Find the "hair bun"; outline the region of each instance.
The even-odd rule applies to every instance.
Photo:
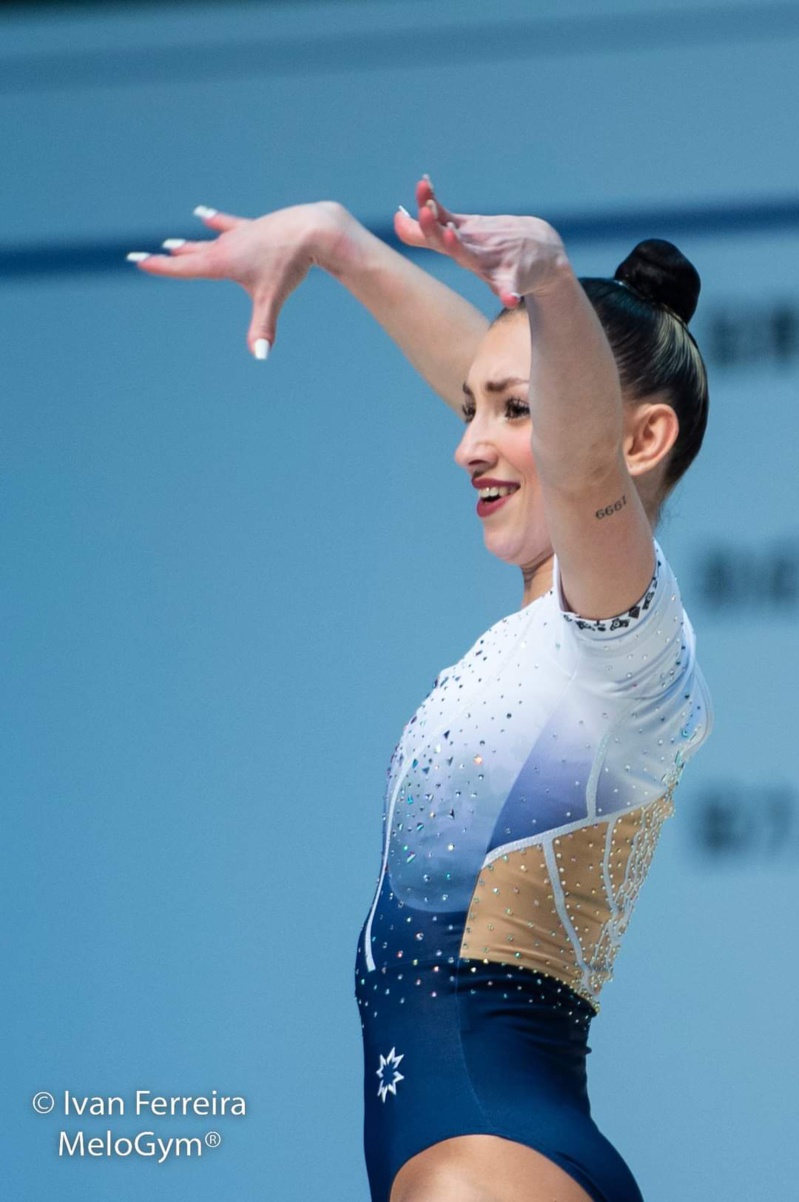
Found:
[[[696,309],[701,286],[699,274],[689,260],[670,242],[660,239],[649,239],[639,243],[617,269],[614,278],[628,286],[646,300],[671,310],[687,325]]]

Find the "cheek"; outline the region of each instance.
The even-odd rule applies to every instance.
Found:
[[[536,482],[538,478],[536,463],[533,455],[528,427],[524,437],[518,440],[515,450],[515,458],[520,474],[527,483]]]

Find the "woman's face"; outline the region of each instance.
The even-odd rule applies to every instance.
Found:
[[[480,503],[478,515],[483,524],[484,541],[488,550],[504,561],[521,566],[534,565],[549,557],[552,552],[543,512],[542,495],[531,445],[531,423],[528,400],[528,387],[531,359],[530,331],[526,315],[524,311],[493,325],[486,334],[470,367],[464,390],[464,414],[467,425],[453,457],[478,485],[485,479],[517,487],[500,503]]]

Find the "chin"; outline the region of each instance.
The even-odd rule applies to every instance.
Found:
[[[538,523],[535,531],[536,537],[530,538],[530,527],[526,532],[526,537],[517,531],[515,535],[510,531],[484,530],[484,545],[491,554],[504,562],[522,569],[528,565],[536,563],[552,554],[553,550],[546,530],[541,528]]]
[[[487,550],[497,558],[509,564],[521,567],[529,557],[518,545],[487,534],[484,539],[484,544]]]

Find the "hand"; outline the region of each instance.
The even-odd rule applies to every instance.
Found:
[[[517,307],[521,296],[545,291],[569,264],[561,239],[553,228],[539,218],[512,216],[487,216],[456,214],[446,209],[434,194],[433,186],[427,176],[416,184],[417,219],[398,211],[393,222],[397,236],[408,245],[428,248],[447,255],[461,266],[475,273],[486,282],[506,308]]]
[[[256,219],[248,219],[209,209],[194,210],[206,226],[220,235],[214,239],[195,241],[174,240],[169,254],[152,254],[136,259],[138,268],[150,274],[183,278],[228,279],[238,283],[251,296],[253,307],[247,340],[251,353],[264,359],[275,340],[277,319],[285,300],[307,275],[312,265],[329,266],[327,260],[353,220],[343,207],[332,202],[320,202],[277,210]]]

